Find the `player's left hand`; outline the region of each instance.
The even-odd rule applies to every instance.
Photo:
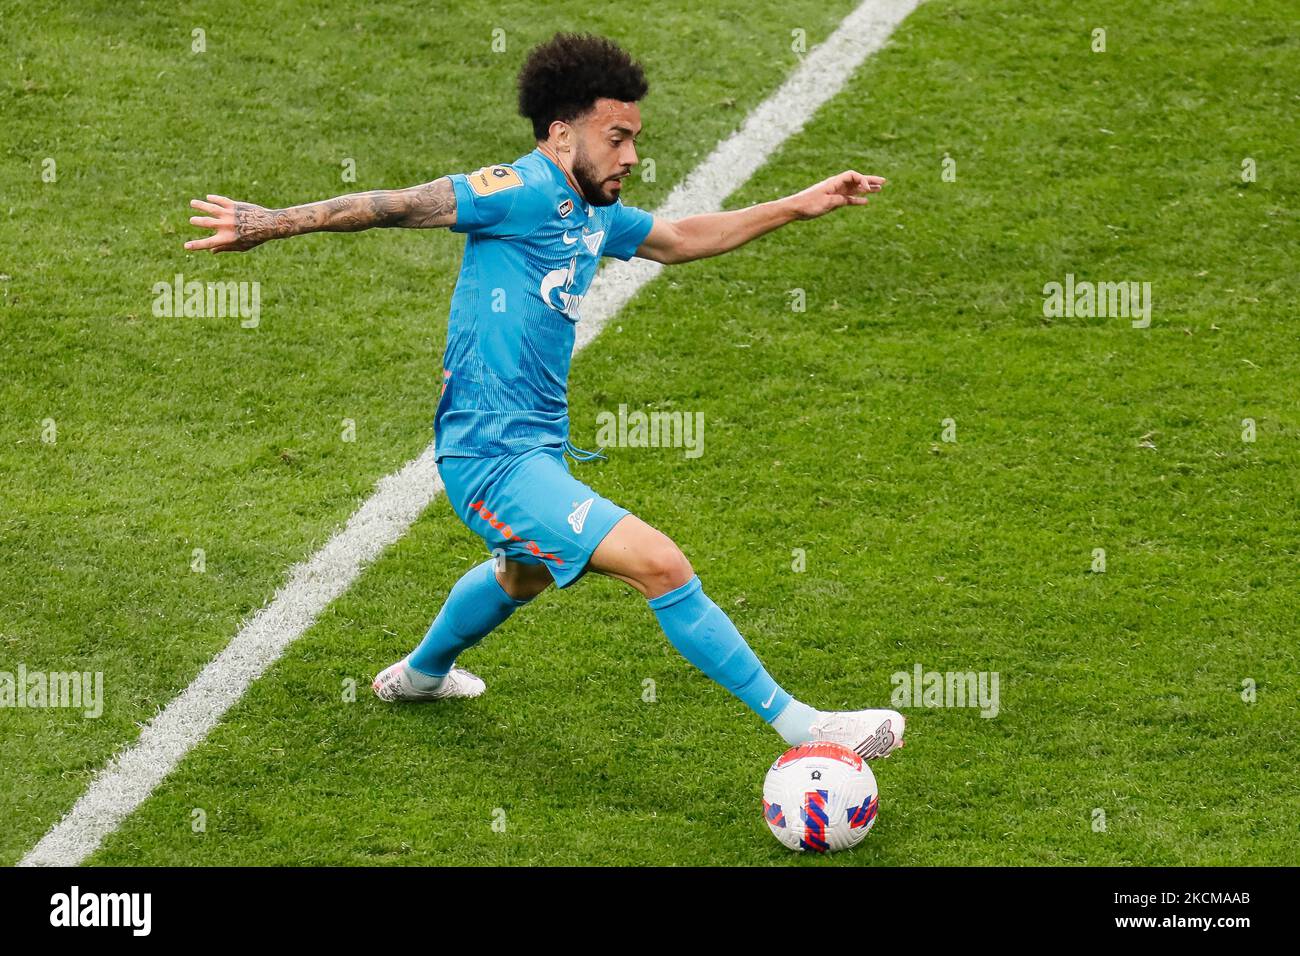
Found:
[[[790,197],[790,202],[798,219],[814,219],[840,207],[851,205],[864,205],[869,201],[865,194],[879,192],[887,181],[884,177],[863,174],[849,170],[818,183]]]

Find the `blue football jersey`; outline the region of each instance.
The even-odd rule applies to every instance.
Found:
[[[457,203],[455,231],[467,234],[462,264],[452,300],[443,368],[442,392],[435,418],[435,453],[438,460],[446,456],[490,457],[518,453],[540,445],[565,443],[568,438],[567,380],[581,302],[595,274],[601,255],[629,260],[652,228],[652,214],[617,201],[606,207],[592,206],[569,184],[562,170],[537,148],[511,164],[489,166],[472,173],[451,175]]]

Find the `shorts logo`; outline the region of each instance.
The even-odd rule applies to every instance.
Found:
[[[502,521],[491,511],[487,509],[484,501],[480,499],[468,506],[493,527],[508,541],[525,541],[522,537],[516,534],[509,524]],[[565,562],[555,554],[548,552],[543,552],[534,540],[527,540],[524,545],[529,552],[537,557],[553,561],[562,566]]]
[[[576,534],[581,534],[587,516],[594,499],[588,498],[575,508],[573,512],[568,515],[568,522]]]

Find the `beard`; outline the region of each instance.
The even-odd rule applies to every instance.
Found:
[[[614,204],[618,198],[617,193],[607,189],[607,184],[596,169],[588,162],[585,154],[579,149],[575,154],[572,170],[574,178],[578,184],[585,199],[593,206],[602,207]]]

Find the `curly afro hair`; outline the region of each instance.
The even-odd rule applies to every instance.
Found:
[[[535,138],[540,141],[548,139],[550,124],[557,120],[571,122],[591,109],[598,98],[610,98],[626,102],[638,101],[649,91],[642,67],[614,42],[596,35],[561,32],[531,50],[518,76],[519,113],[532,122]]]

